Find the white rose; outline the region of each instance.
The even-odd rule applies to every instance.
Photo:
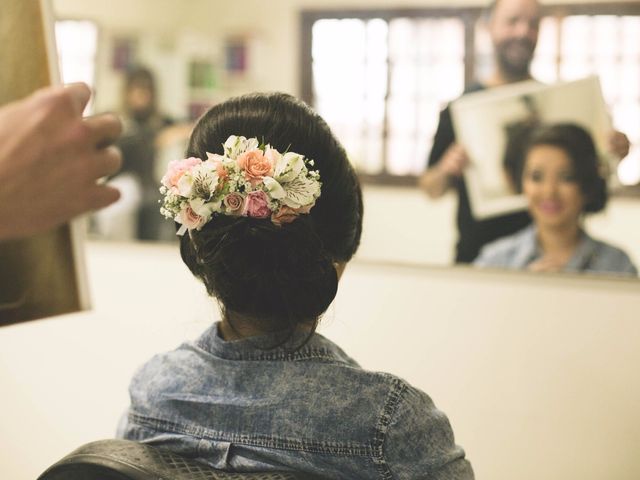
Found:
[[[272,148],[268,145],[265,147],[264,157],[268,159],[271,164],[275,167],[282,156],[277,150]]]
[[[191,172],[185,172],[178,181],[177,186],[178,192],[181,196],[186,197],[191,196],[195,179]]]

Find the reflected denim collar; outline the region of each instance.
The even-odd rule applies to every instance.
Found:
[[[264,360],[297,361],[312,360],[345,362],[349,363],[353,362],[341,349],[318,333],[314,333],[306,343],[301,348],[294,350],[298,346],[303,344],[308,334],[303,332],[296,332],[292,338],[282,345],[278,345],[280,342],[278,334],[270,334],[229,341],[224,340],[220,334],[219,321],[208,329],[196,340],[195,345],[199,348],[217,357],[230,360],[240,360],[251,361]]]
[[[582,228],[580,232],[581,237],[571,257],[563,269],[566,271],[582,271],[589,265],[593,258],[597,253],[597,244],[595,240],[588,235]],[[524,267],[530,263],[541,257],[543,253],[537,238],[537,229],[533,224],[524,229],[517,255],[516,263]]]

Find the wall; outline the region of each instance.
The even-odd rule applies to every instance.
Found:
[[[439,407],[449,415],[458,442],[464,446],[479,479],[518,480],[635,480],[640,477],[640,378],[636,373],[640,358],[640,284],[627,281],[605,281],[458,270],[393,267],[356,261],[346,269],[337,299],[323,321],[321,330],[369,369],[385,370],[403,377],[429,393]],[[217,315],[214,307],[180,261],[176,247],[138,245],[89,244],[90,279],[95,301],[94,311],[0,329],[0,383],[3,392],[0,413],[0,477],[15,480],[32,480],[49,465],[84,442],[112,437],[120,415],[127,406],[127,383],[135,368],[154,353],[172,348],[203,330]]]

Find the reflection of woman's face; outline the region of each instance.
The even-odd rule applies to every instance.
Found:
[[[523,175],[523,191],[528,201],[529,210],[536,224],[540,227],[556,228],[576,225],[584,206],[584,197],[575,176],[571,160],[563,149],[549,145],[539,145],[534,147],[527,153]]]
[[[133,85],[128,89],[126,98],[129,108],[133,111],[143,111],[149,109],[151,105],[152,101],[152,93],[150,89],[144,86],[137,85]]]

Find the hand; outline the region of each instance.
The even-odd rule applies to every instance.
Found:
[[[454,143],[446,150],[439,164],[441,171],[450,177],[460,177],[469,164],[470,162],[465,150],[461,145]]]
[[[564,267],[566,262],[561,260],[557,258],[549,257],[543,257],[531,263],[527,267],[527,269],[532,272],[545,273],[556,273],[562,271]]]
[[[609,144],[609,151],[615,155],[618,159],[622,159],[628,155],[630,148],[630,143],[627,136],[623,133],[618,131],[611,131],[608,138]]]
[[[107,206],[119,199],[119,193],[116,189],[97,183],[100,178],[115,173],[121,165],[121,156],[119,151],[111,145],[121,132],[121,123],[115,115],[108,114],[82,119],[82,113],[90,97],[90,90],[85,84],[75,84],[68,87],[50,87],[39,91],[24,99],[0,108],[0,239],[15,238],[48,230],[80,214]]]

